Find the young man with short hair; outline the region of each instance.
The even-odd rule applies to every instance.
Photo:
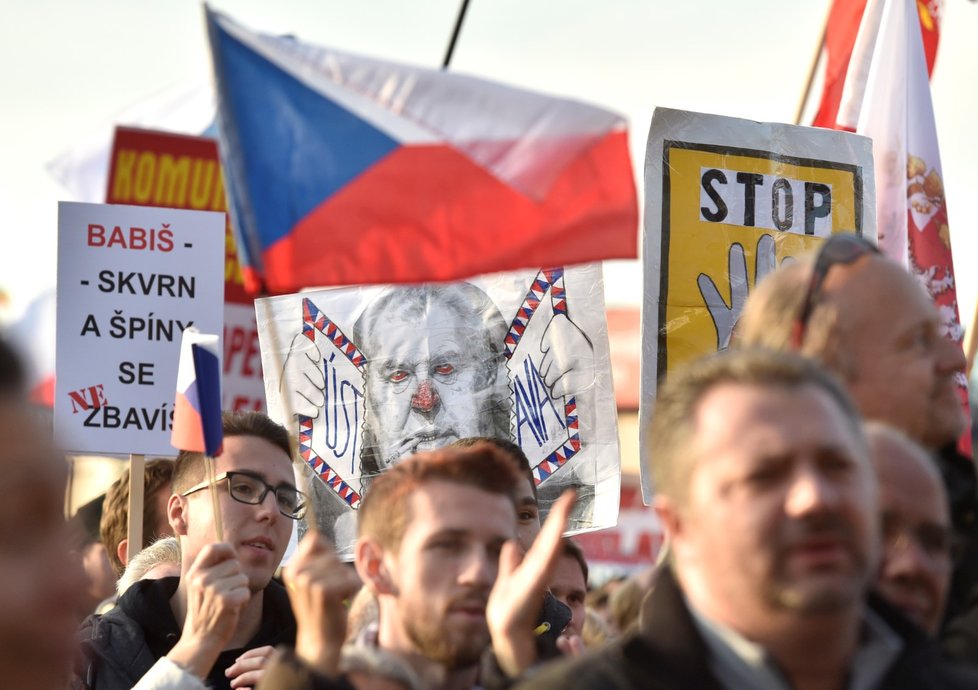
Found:
[[[547,581],[560,549],[560,535],[573,504],[572,494],[561,498],[526,555],[515,539],[517,488],[524,479],[510,458],[492,444],[480,443],[468,448],[449,447],[416,455],[375,479],[360,508],[355,564],[360,577],[379,603],[379,629],[373,645],[378,678],[384,669],[399,668],[398,678],[408,678],[411,686],[444,690],[467,690],[503,680],[501,671],[512,679],[537,660],[535,627]],[[266,680],[268,688],[348,688],[350,679],[340,662],[339,650],[345,633],[345,611],[342,601],[351,590],[348,574],[321,539],[306,537],[286,572],[294,601],[316,603],[296,607],[300,620],[295,659],[285,657]],[[491,643],[497,665],[481,666]]]
[[[173,472],[173,492],[167,506],[169,522],[179,540],[182,554],[181,577],[139,581],[121,597],[115,610],[90,620],[85,629],[88,664],[82,680],[94,690],[131,688],[143,677],[142,687],[157,687],[166,680],[179,680],[189,687],[225,688],[256,685],[274,645],[294,643],[294,620],[285,590],[271,579],[286,549],[295,520],[302,516],[306,499],[295,487],[292,463],[292,446],[286,430],[260,413],[225,413],[223,453],[215,459],[216,487],[224,541],[216,544],[215,518],[202,454],[182,451],[178,457]]]

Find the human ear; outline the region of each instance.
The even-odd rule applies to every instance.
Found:
[[[685,525],[684,517],[678,502],[672,497],[657,494],[653,502],[653,509],[658,517],[664,533],[665,541],[670,544],[672,550],[680,550],[684,540],[685,533],[684,529]]]
[[[128,538],[125,538],[119,542],[117,546],[117,556],[119,560],[124,566],[128,564]]]
[[[184,536],[188,534],[187,501],[185,497],[174,494],[169,497],[167,505],[167,517],[171,528],[176,536]]]
[[[375,540],[362,536],[356,543],[354,561],[357,572],[361,579],[375,595],[386,594],[393,594],[395,589],[389,570],[385,562],[385,549]]]

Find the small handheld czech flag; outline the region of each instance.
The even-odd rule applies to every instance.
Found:
[[[217,457],[222,452],[223,436],[221,413],[221,355],[218,335],[200,334],[194,326],[184,329],[181,346],[171,438],[171,445],[180,450],[202,452],[211,457]]]

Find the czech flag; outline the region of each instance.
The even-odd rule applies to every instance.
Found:
[[[248,277],[272,293],[295,292],[307,286],[456,280],[481,273],[637,256],[638,212],[625,120],[617,114],[576,101],[552,97],[450,72],[419,68],[352,55],[287,38],[254,33],[209,8],[206,12],[218,96],[220,144],[231,211]]]
[[[221,354],[218,335],[200,334],[197,329],[192,326],[184,330],[181,346],[171,438],[171,444],[177,449],[204,453],[212,458],[221,454],[223,440],[223,430],[221,414]]]

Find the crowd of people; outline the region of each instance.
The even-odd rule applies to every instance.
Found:
[[[659,560],[638,576],[589,590],[589,566],[579,546],[563,535],[576,498],[572,490],[560,497],[541,524],[533,475],[519,447],[508,440],[480,436],[416,454],[373,478],[360,506],[352,565],[340,559],[326,537],[311,528],[279,572],[294,526],[311,508],[294,475],[294,443],[285,429],[260,413],[224,413],[224,447],[209,478],[202,453],[182,451],[176,461],[150,461],[145,474],[144,543],[136,550],[126,540],[128,476],[109,488],[97,522],[87,512],[64,521],[65,461],[31,415],[18,360],[0,341],[0,483],[7,498],[0,506],[0,673],[9,687],[168,690],[215,688],[331,689],[608,688],[811,690],[932,689],[978,688],[978,485],[972,461],[958,449],[968,422],[957,393],[965,363],[961,350],[944,335],[940,314],[912,276],[856,236],[836,235],[815,256],[788,264],[764,280],[751,295],[729,349],[673,371],[659,388],[647,438],[656,514],[666,537]]]

